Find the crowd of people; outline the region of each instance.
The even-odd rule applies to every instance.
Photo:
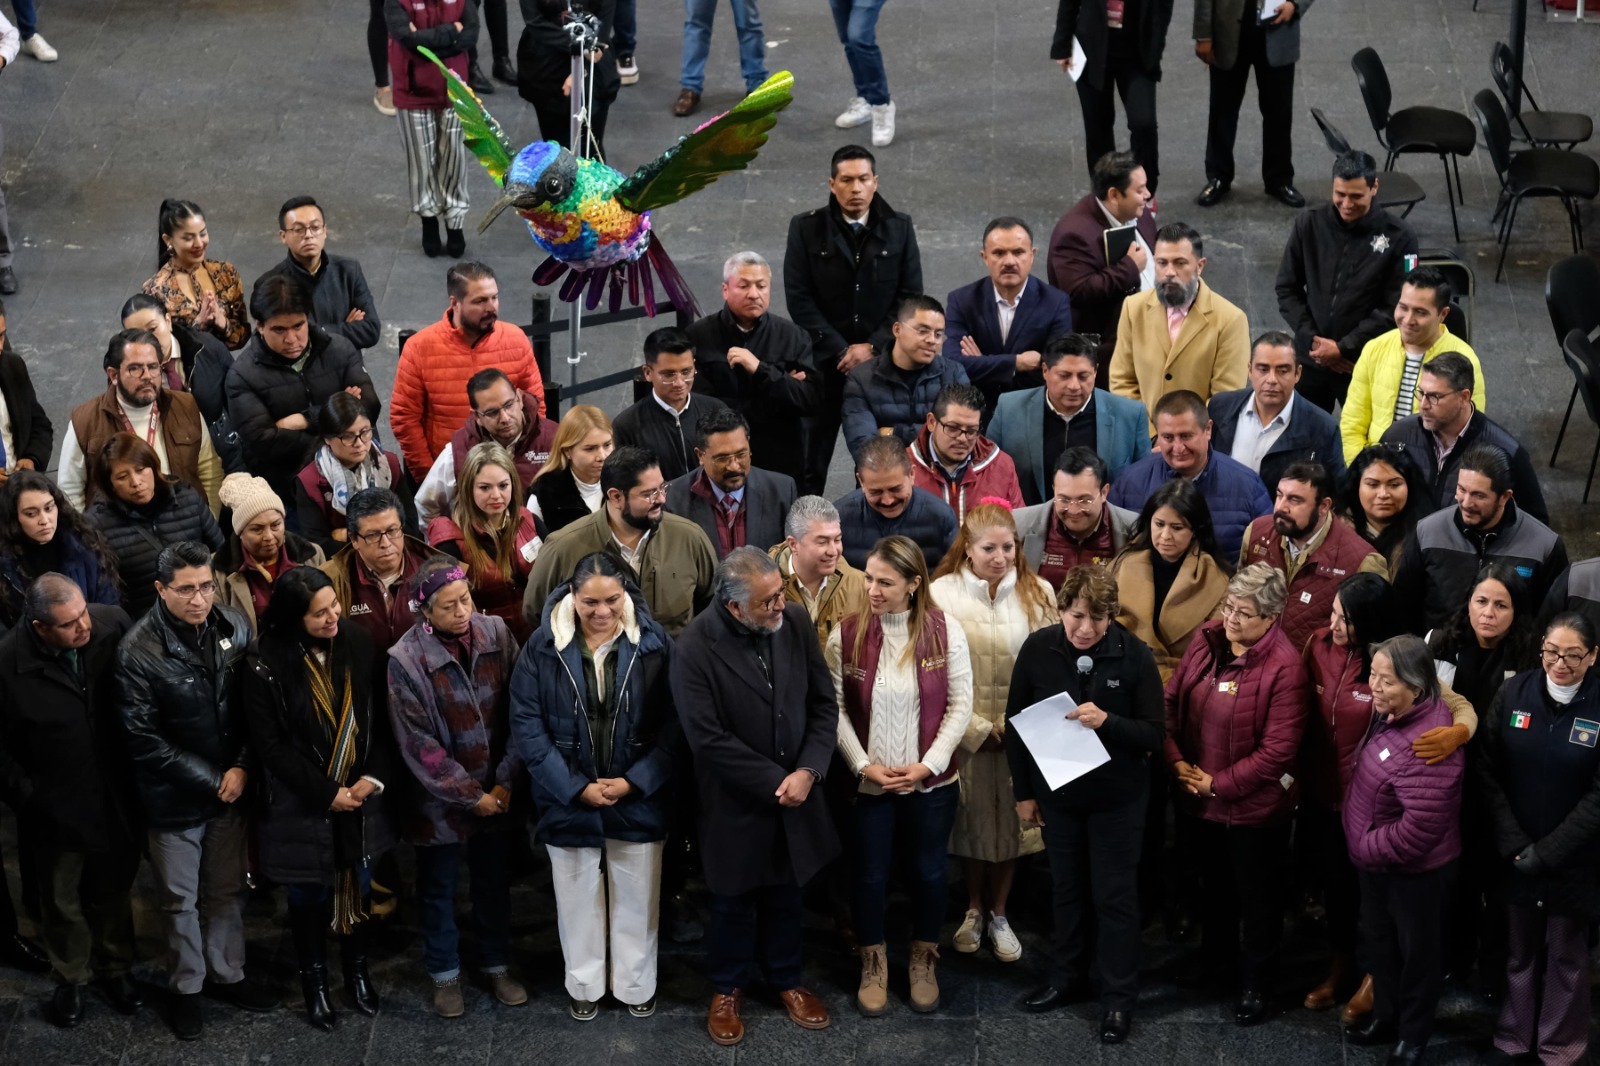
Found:
[[[118,1012],[140,1011],[130,895],[145,860],[159,896],[170,1026],[181,1040],[204,1034],[206,997],[249,1011],[276,1010],[283,994],[248,973],[244,913],[250,886],[283,889],[307,1022],[333,1029],[329,934],[349,1004],[372,1016],[384,998],[367,966],[372,927],[401,899],[414,909],[436,1014],[464,1015],[471,970],[507,1008],[527,1002],[511,937],[515,835],[527,831],[548,857],[571,1018],[594,1020],[608,996],[638,1019],[654,1013],[662,918],[696,868],[711,896],[705,946],[711,1040],[740,1044],[749,991],[764,982],[800,1028],[829,1026],[828,997],[807,986],[800,934],[805,907],[822,904],[859,957],[858,1012],[938,1011],[940,946],[1015,964],[1025,952],[1007,908],[1024,857],[1044,853],[1055,925],[1028,1012],[1094,999],[1102,1042],[1132,1035],[1146,928],[1197,943],[1178,979],[1235,993],[1234,1020],[1251,1027],[1282,1011],[1285,918],[1308,896],[1324,910],[1328,976],[1303,994],[1305,1010],[1339,1009],[1353,1043],[1392,1044],[1391,1064],[1422,1060],[1445,976],[1476,981],[1500,1011],[1490,1057],[1578,1062],[1589,1045],[1589,934],[1600,913],[1600,562],[1568,559],[1524,445],[1485,414],[1487,385],[1443,274],[1415,261],[1415,235],[1376,203],[1377,164],[1357,150],[1336,159],[1328,200],[1295,216],[1276,283],[1281,322],[1257,323],[1205,281],[1205,238],[1184,222],[1153,223],[1154,156],[1107,149],[1048,239],[1046,281],[1026,221],[997,216],[978,240],[985,275],[939,299],[925,292],[915,225],[878,195],[878,160],[856,144],[832,154],[827,203],[793,217],[779,277],[758,250],[731,251],[716,312],[644,338],[639,400],[620,410],[550,408],[528,335],[500,318],[496,272],[463,254],[460,131],[414,48],[427,45],[477,82],[475,2],[429,3],[427,27],[374,0],[396,79],[374,101],[399,108],[426,250],[451,256],[442,316],[405,340],[385,413],[362,356],[384,333],[360,264],[328,251],[324,208],[298,195],[278,212],[285,259],[250,285],[211,251],[204,210],[186,199],[160,204],[156,272],[122,306],[103,358],[105,390],[75,405],[59,434],[0,326],[0,797],[14,812],[27,939],[0,878],[0,962],[54,975],[49,1018],[79,1025],[92,983]],[[1109,760],[1057,788],[1010,726],[1018,713],[1065,692]],[[845,116],[887,144],[895,115],[870,29],[878,4],[833,0],[858,92]],[[697,107],[713,4],[693,2],[678,114]],[[485,0],[496,77],[515,82],[502,3]],[[823,494],[841,435],[857,487],[831,503]],[[889,944],[891,884],[909,898],[909,940]],[[464,952],[454,901],[466,869],[473,926]],[[953,869],[966,897],[959,922],[946,922]],[[1213,203],[1232,179],[1218,135]],[[760,16],[735,0],[742,41]],[[1259,26],[1228,47],[1262,49]],[[747,83],[765,76],[741,45]],[[780,279],[789,318],[770,309]]]

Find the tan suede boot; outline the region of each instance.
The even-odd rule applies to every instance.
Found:
[[[941,998],[936,976],[936,961],[939,956],[937,942],[915,941],[911,943],[909,967],[910,991],[910,1005],[913,1010],[925,1013],[937,1010]]]
[[[862,967],[857,999],[859,1012],[866,1017],[878,1017],[885,1013],[887,1006],[887,961],[886,944],[880,943],[876,945],[860,947],[859,951]]]

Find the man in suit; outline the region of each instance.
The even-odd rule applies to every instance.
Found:
[[[1144,166],[1129,152],[1109,152],[1095,161],[1090,191],[1059,219],[1051,234],[1046,273],[1051,285],[1069,294],[1076,331],[1098,337],[1096,385],[1104,389],[1123,303],[1128,296],[1154,288],[1155,278],[1152,252],[1157,230],[1152,213],[1145,210],[1152,197]],[[1106,256],[1105,231],[1133,222],[1136,235],[1125,254],[1108,263]]]
[[[26,363],[10,346],[4,305],[0,302],[0,404],[3,408],[0,419],[0,485],[4,484],[10,472],[19,469],[45,469],[48,465],[53,443],[53,426],[36,395]]]
[[[1258,473],[1265,485],[1276,486],[1289,464],[1306,461],[1322,464],[1335,482],[1342,476],[1345,468],[1338,424],[1324,411],[1295,393],[1303,369],[1296,359],[1293,335],[1273,329],[1260,335],[1252,345],[1248,387],[1214,396],[1208,404],[1213,426],[1212,445]]]
[[[1174,5],[1173,0],[1060,0],[1050,55],[1065,72],[1070,71],[1074,38],[1080,43],[1086,60],[1076,83],[1085,129],[1085,154],[1093,172],[1093,162],[1116,147],[1114,128],[1116,95],[1122,98],[1132,151],[1147,166],[1151,192],[1155,191],[1159,177],[1156,92],[1156,84],[1161,78],[1161,60]]]
[[[809,428],[807,472],[803,492],[822,495],[839,433],[845,375],[889,344],[897,308],[903,299],[923,293],[921,258],[911,217],[895,211],[879,194],[874,155],[862,146],[850,145],[838,149],[832,157],[829,204],[792,217],[784,261],[784,280],[788,313],[811,336],[815,365],[822,379],[823,401]]]
[[[840,849],[819,784],[826,775],[836,742],[839,715],[832,680],[806,608],[785,600],[783,573],[776,562],[756,548],[735,549],[716,569],[712,606],[695,618],[679,637],[671,667],[671,688],[687,744],[692,753],[700,807],[700,845],[712,906],[707,936],[707,970],[714,989],[706,1028],[714,1042],[727,1047],[745,1038],[740,1006],[745,992],[759,975],[777,993],[792,1021],[806,1029],[826,1028],[830,1017],[822,1001],[802,985],[802,888]]]
[[[1196,56],[1210,68],[1210,94],[1205,161],[1207,184],[1197,198],[1198,205],[1211,207],[1227,195],[1234,177],[1233,151],[1240,109],[1251,70],[1255,71],[1259,107],[1262,117],[1262,175],[1267,193],[1293,209],[1305,206],[1305,197],[1294,187],[1291,137],[1295,65],[1300,51],[1299,21],[1313,0],[1285,0],[1272,19],[1262,22],[1260,0],[1195,0],[1193,27]]]
[[[667,511],[691,520],[706,533],[720,559],[747,544],[766,550],[784,539],[784,519],[797,494],[793,478],[752,466],[749,426],[743,415],[726,408],[700,420],[694,452],[700,467],[667,485]]]
[[[1206,261],[1200,233],[1183,223],[1171,223],[1158,230],[1154,252],[1158,286],[1129,299],[1123,306],[1110,372],[1111,391],[1144,403],[1149,412],[1151,434],[1155,432],[1155,408],[1160,398],[1176,390],[1192,391],[1204,399],[1245,385],[1249,358],[1249,324],[1243,311],[1214,292],[1201,278]]]
[[[1013,459],[1024,501],[1034,506],[1051,498],[1051,478],[1058,457],[1070,447],[1087,447],[1102,456],[1112,477],[1151,450],[1147,416],[1142,404],[1094,387],[1095,363],[1089,341],[1080,334],[1068,334],[1049,343],[1042,358],[1044,386],[1001,396],[989,428],[990,438]]]
[[[944,356],[963,365],[970,382],[984,391],[990,411],[1000,393],[1041,385],[1040,355],[1047,342],[1073,330],[1070,300],[1063,292],[1030,276],[1036,253],[1031,228],[1020,218],[1005,216],[990,221],[983,232],[981,256],[989,275],[947,294]]]

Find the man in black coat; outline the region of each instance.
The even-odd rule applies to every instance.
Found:
[[[823,494],[838,435],[845,376],[889,343],[896,310],[902,299],[923,293],[920,253],[910,216],[896,212],[879,194],[874,155],[862,146],[850,145],[838,149],[832,156],[829,204],[792,217],[783,265],[788,314],[811,336],[815,365],[822,378],[823,403],[809,430],[807,473],[800,490],[807,494]]]
[[[0,485],[4,484],[7,473],[18,468],[43,470],[48,467],[53,444],[53,426],[36,395],[26,363],[10,346],[4,305],[0,302],[0,398],[10,422],[9,433],[0,436],[0,444],[5,451],[0,457]]]
[[[721,560],[736,548],[748,545],[767,550],[786,539],[785,518],[797,495],[795,481],[787,475],[753,467],[750,426],[739,412],[724,408],[699,422],[695,451],[700,467],[667,484],[667,510],[701,526]]]
[[[815,367],[810,336],[793,322],[770,313],[772,271],[766,260],[754,251],[741,251],[730,257],[723,266],[723,309],[692,324],[686,332],[694,347],[696,376],[693,390],[717,398],[745,416],[751,427],[751,448],[763,467],[799,481],[805,480],[806,455],[803,419],[819,412],[822,396],[822,378]]]
[[[135,937],[129,894],[141,859],[130,764],[117,709],[112,671],[117,645],[132,623],[119,606],[89,605],[71,578],[47,572],[30,586],[20,624],[0,641],[0,733],[0,794],[18,815],[19,833],[33,859],[23,870],[32,875],[39,892],[41,932],[57,985],[48,1014],[58,1026],[73,1027],[83,1015],[85,986],[93,976],[119,1012],[134,1013],[143,1000],[129,974],[134,958]]]
[[[611,420],[615,447],[640,447],[657,456],[663,478],[670,482],[695,469],[694,445],[700,420],[728,406],[714,395],[692,391],[697,370],[695,349],[685,331],[667,326],[647,334],[643,346],[643,376],[651,391],[638,401],[620,412]]]
[[[241,439],[249,470],[266,479],[281,499],[293,499],[293,480],[323,443],[312,427],[319,409],[330,396],[341,390],[358,396],[368,417],[376,426],[381,405],[358,350],[342,336],[329,333],[312,323],[313,307],[310,295],[296,280],[273,272],[255,282],[249,308],[257,329],[237,355],[226,381],[227,405],[232,422]],[[291,527],[298,520],[289,515]]]
[[[279,237],[289,253],[274,270],[298,281],[312,295],[314,322],[329,333],[344,336],[358,351],[374,347],[382,337],[382,327],[374,300],[360,265],[356,260],[326,253],[327,228],[323,211],[311,196],[291,197],[279,210]]]
[[[801,887],[837,854],[839,847],[819,784],[825,775],[836,744],[838,713],[831,677],[806,609],[785,602],[783,576],[776,562],[756,547],[735,550],[717,567],[713,607],[697,616],[679,637],[671,672],[672,693],[693,758],[700,803],[700,838],[706,881],[714,897],[707,941],[708,971],[714,988],[707,1028],[716,1043],[729,1046],[744,1039],[740,1000],[761,966],[766,983],[777,991],[791,1019],[804,1028],[821,1029],[830,1023],[823,1002],[801,985]]]
[[[1333,164],[1331,202],[1298,213],[1287,241],[1275,284],[1280,313],[1294,335],[1294,348],[1305,371],[1298,392],[1312,403],[1331,414],[1335,400],[1344,400],[1355,363],[1367,343],[1394,327],[1394,313],[1406,271],[1405,258],[1418,252],[1418,240],[1409,225],[1375,202],[1379,184],[1375,159],[1363,151],[1352,150],[1338,157]]]

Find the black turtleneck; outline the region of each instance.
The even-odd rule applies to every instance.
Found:
[[[45,573],[61,571],[63,554],[61,544],[63,531],[58,528],[56,536],[49,543],[41,544],[27,537],[22,539],[19,561],[23,575],[30,579],[34,579]]]

